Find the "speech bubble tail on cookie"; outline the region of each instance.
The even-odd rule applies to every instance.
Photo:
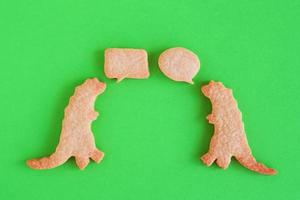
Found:
[[[120,77],[116,78],[118,80],[115,82],[119,83],[127,77],[125,76]]]
[[[243,166],[251,170],[262,174],[273,175],[277,173],[274,169],[268,167],[261,163],[257,162],[253,155],[247,140],[241,113],[235,100],[231,89],[226,88],[221,82],[217,82],[211,81],[209,84],[202,87],[202,91],[205,96],[209,98],[212,104],[212,113],[207,118],[209,122],[214,125],[214,134],[211,140],[209,150],[206,154],[201,157],[202,161],[209,166],[215,161],[219,167],[226,169],[229,165],[231,161],[231,157],[235,157]]]
[[[59,142],[55,152],[51,156],[37,159],[28,160],[27,162],[28,166],[34,169],[48,169],[56,167],[66,162],[70,157],[74,156],[77,165],[80,169],[84,169],[89,163],[90,158],[98,163],[103,159],[104,153],[95,147],[95,142],[91,127],[91,123],[98,118],[98,113],[94,109],[94,104],[98,95],[104,92],[106,88],[106,84],[101,82],[98,79],[94,78],[92,79],[88,79],[81,85],[76,88],[74,94],[70,99],[69,103],[65,110],[65,113],[62,125],[62,130]]]
[[[184,81],[186,82],[193,85],[194,83],[195,82],[191,79],[192,80],[188,80]]]
[[[184,82],[191,83],[189,84],[194,84],[193,80],[192,80],[196,75],[200,69],[200,61],[197,55],[191,51],[185,48],[179,47],[174,47],[176,48],[171,48],[164,51],[159,57],[158,64],[161,71],[169,78],[175,81]]]

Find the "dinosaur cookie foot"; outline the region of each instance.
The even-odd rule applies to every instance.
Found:
[[[96,163],[100,163],[104,156],[104,153],[101,151],[97,149],[96,149],[88,156],[75,155],[75,160],[78,167],[82,170],[85,168],[86,168],[90,161],[90,159],[94,160]]]
[[[201,157],[201,159],[207,166],[211,166],[214,161],[216,160],[217,165],[222,168],[224,169],[228,168],[229,165],[231,161],[231,156],[229,155],[217,156],[213,154],[209,153],[207,153]]]

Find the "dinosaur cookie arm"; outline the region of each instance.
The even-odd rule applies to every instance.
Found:
[[[207,117],[208,122],[212,124],[214,124],[216,122],[216,118],[214,114],[212,113],[213,114],[209,114]]]

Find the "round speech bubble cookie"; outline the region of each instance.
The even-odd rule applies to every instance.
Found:
[[[176,81],[186,82],[192,84],[193,84],[193,80],[192,80],[194,77],[198,72],[200,68],[200,61],[197,55],[195,54],[191,51],[185,48],[179,47],[174,47],[176,48],[171,48],[164,51],[160,56],[158,62],[160,70],[168,77],[173,80]]]

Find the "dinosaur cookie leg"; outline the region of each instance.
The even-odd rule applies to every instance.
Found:
[[[98,163],[100,163],[104,156],[104,153],[101,151],[97,149],[95,149],[91,156],[91,159]]]
[[[91,123],[98,117],[98,113],[94,109],[94,104],[97,96],[105,91],[106,85],[95,78],[91,79],[87,79],[81,86],[76,87],[74,95],[70,98],[69,105],[66,107],[65,112],[60,140],[56,150],[51,156],[38,159],[34,159],[27,161],[28,166],[34,169],[48,169],[56,167],[66,162],[70,157],[74,156],[76,161],[77,166],[81,169],[83,169],[89,164],[90,158],[98,163],[103,159],[104,153],[96,148],[93,134],[91,130]]]
[[[217,165],[222,168],[225,169],[228,167],[231,161],[231,157],[230,155],[226,155],[218,156],[212,153],[209,152],[207,153],[201,157],[202,160],[207,166],[211,166],[214,161],[216,161]]]
[[[89,163],[89,157],[85,157],[75,156],[75,160],[77,165],[81,170],[85,168]]]
[[[201,157],[202,161],[208,166],[211,166],[216,159],[216,157],[210,153],[209,152],[207,153]]]
[[[95,150],[94,150],[88,155],[75,155],[75,159],[77,166],[81,169],[83,169],[89,164],[90,158],[96,162],[97,163],[98,163],[103,159],[104,155],[104,153],[99,150],[95,148]]]

